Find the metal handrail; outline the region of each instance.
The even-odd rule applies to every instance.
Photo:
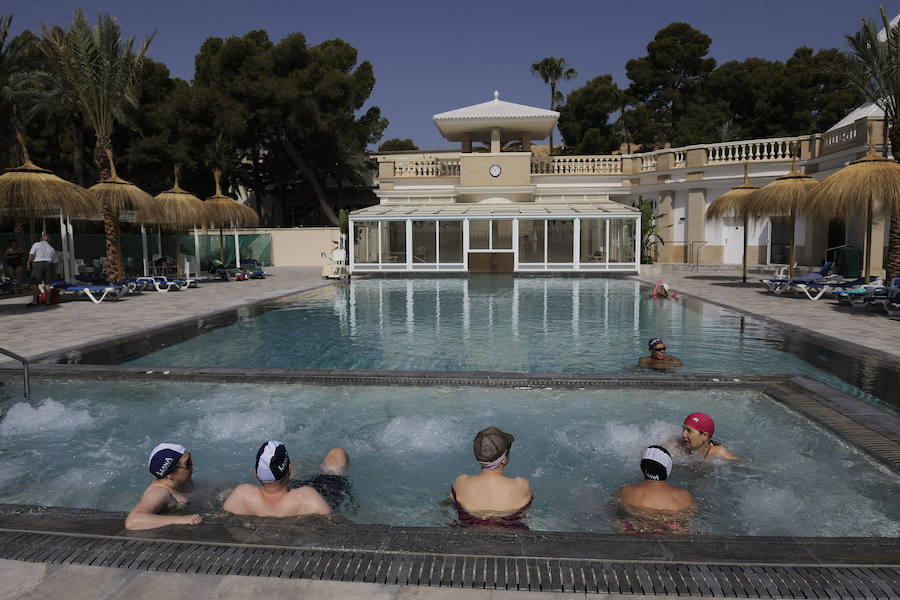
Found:
[[[21,362],[23,366],[24,376],[24,395],[27,400],[30,396],[30,378],[28,362],[25,358],[18,355],[1,347],[0,348],[0,353]]]

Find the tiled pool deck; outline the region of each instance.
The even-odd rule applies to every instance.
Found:
[[[123,514],[0,506],[0,598],[242,598],[266,595],[273,598],[533,598],[560,592],[662,597],[677,596],[828,598],[900,598],[900,539],[743,538],[595,535],[398,528],[321,522],[279,523],[230,518],[210,519],[196,528],[168,528],[153,532],[129,533],[122,530]],[[321,286],[318,268],[280,268],[267,280],[204,283],[199,289],[161,294],[154,292],[98,305],[83,300],[50,307],[25,308],[26,297],[0,299],[0,346],[30,358],[113,339],[109,332],[138,332]],[[900,323],[879,313],[838,307],[832,302],[767,295],[758,283],[740,284],[737,272],[666,273],[664,280],[683,293],[873,353],[892,363],[900,357]],[[822,410],[819,420],[833,419],[832,428],[854,427],[858,420],[880,428],[885,442],[873,437],[871,451],[883,450],[882,460],[897,470],[897,422],[872,423],[873,415],[847,414],[838,395],[812,410]],[[805,401],[789,382],[777,382],[796,403]],[[768,385],[762,376],[745,384]],[[645,276],[642,280],[653,284],[658,276]],[[0,366],[15,369],[9,360]]]

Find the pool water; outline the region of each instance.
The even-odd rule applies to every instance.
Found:
[[[149,366],[209,366],[350,369],[474,370],[533,372],[633,372],[651,337],[662,336],[670,353],[685,362],[681,372],[806,374],[897,414],[900,407],[900,373],[848,357],[845,347],[826,346],[795,332],[786,331],[717,306],[689,299],[680,301],[648,298],[647,288],[632,280],[597,278],[521,278],[486,276],[461,279],[354,280],[347,285],[331,286],[270,303],[263,310],[226,326],[132,360],[129,364]]]
[[[344,516],[354,522],[415,526],[444,526],[456,517],[447,500],[448,488],[457,474],[479,472],[470,447],[476,431],[494,424],[516,435],[507,474],[530,479],[535,501],[525,520],[533,530],[621,532],[621,515],[609,496],[623,485],[640,481],[639,458],[642,447],[677,437],[683,416],[698,409],[716,418],[716,438],[742,459],[733,463],[712,463],[677,456],[670,482],[689,490],[699,502],[691,531],[713,535],[900,536],[900,477],[815,424],[757,391],[689,391],[632,389],[590,390],[276,385],[130,381],[104,382],[76,380],[34,384],[32,403],[21,402],[13,385],[0,386],[0,502],[130,510],[151,480],[146,461],[150,449],[160,441],[180,442],[192,451],[198,488],[193,508],[212,513],[221,511],[220,493],[238,483],[252,481],[253,458],[259,445],[268,438],[286,442],[298,479],[313,474],[328,448],[343,446],[351,455],[351,478],[358,510]]]

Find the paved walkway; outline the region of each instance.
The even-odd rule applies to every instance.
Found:
[[[321,276],[321,267],[280,267],[271,270],[271,274],[264,279],[253,279],[246,281],[209,281],[201,283],[198,288],[164,293],[149,290],[137,295],[128,295],[119,300],[95,304],[86,299],[66,301],[56,305],[31,307],[26,306],[31,296],[23,295],[0,299],[0,346],[29,359],[52,351],[60,351],[90,343],[98,343],[116,338],[124,332],[133,333],[207,315],[328,284]],[[0,354],[0,364],[8,359]]]
[[[75,565],[56,565],[7,560],[0,560],[0,600],[26,599],[121,600],[163,599],[168,600],[242,600],[251,598],[321,600],[343,599],[408,600],[418,599],[429,600],[502,600],[560,598],[560,593],[544,592],[480,590],[295,579],[147,572],[133,570]],[[639,600],[650,597],[638,595],[627,595],[628,600]],[[661,600],[666,596],[653,596],[654,600]]]
[[[888,318],[884,311],[840,305],[836,301],[823,298],[813,302],[804,295],[777,295],[766,292],[764,286],[759,282],[760,274],[749,274],[747,283],[742,283],[740,270],[728,271],[718,270],[702,271],[668,271],[663,265],[663,280],[673,289],[678,290],[685,295],[707,301],[745,313],[806,331],[814,335],[836,338],[844,342],[850,342],[877,352],[900,358],[900,320]],[[660,275],[640,275],[639,280],[654,286]]]

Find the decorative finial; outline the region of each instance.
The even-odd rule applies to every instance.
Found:
[[[494,99],[496,102],[499,98],[499,91],[495,90],[493,94],[494,95]]]

